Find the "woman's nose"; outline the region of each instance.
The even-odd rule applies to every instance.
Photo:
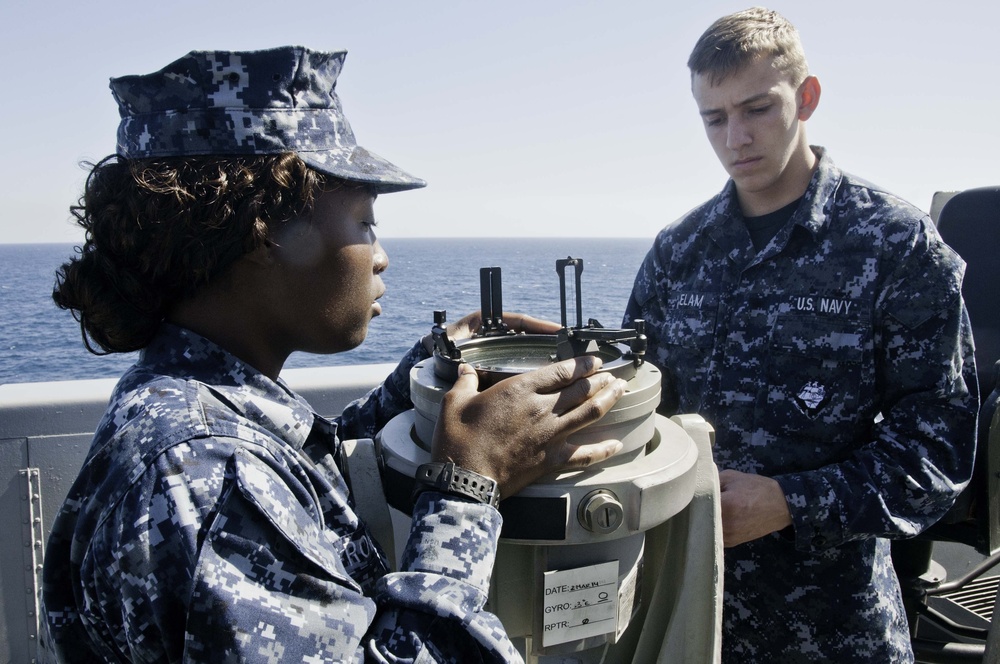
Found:
[[[380,274],[386,270],[389,264],[388,256],[378,241],[376,240],[374,245],[373,264],[373,270],[375,274]]]

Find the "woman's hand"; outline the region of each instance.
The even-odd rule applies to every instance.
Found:
[[[503,321],[511,331],[535,334],[556,334],[561,328],[560,324],[518,313],[508,313],[504,315]],[[461,319],[445,327],[448,339],[452,341],[467,339],[478,333],[483,324],[481,312],[477,311],[465,316]],[[434,342],[432,334],[427,334],[422,338],[421,342],[429,355],[434,355]]]
[[[621,449],[621,442],[613,440],[579,446],[565,442],[568,435],[602,418],[625,393],[626,382],[607,373],[595,374],[602,364],[599,358],[585,356],[567,360],[503,380],[482,392],[478,391],[479,380],[475,369],[466,364],[459,364],[457,381],[444,398],[434,434],[432,455],[435,461],[450,461],[461,467],[495,479],[498,483],[502,497],[511,496],[544,475],[563,469],[582,468],[607,459]],[[522,329],[546,329],[553,324],[528,317],[518,317],[517,324]],[[467,316],[455,324],[467,330],[476,320]]]
[[[561,328],[560,324],[517,313],[505,313],[502,320],[512,331],[539,334],[556,334]],[[477,311],[467,315],[458,321],[447,325],[446,329],[449,338],[453,340],[466,339],[477,333],[482,325],[482,319],[481,312]]]

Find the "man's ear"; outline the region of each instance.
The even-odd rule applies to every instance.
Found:
[[[814,76],[808,76],[800,85],[797,96],[798,98],[798,119],[802,121],[808,120],[816,109],[818,105],[821,94],[821,87],[818,79]]]

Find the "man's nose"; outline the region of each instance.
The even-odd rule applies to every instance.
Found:
[[[752,142],[749,130],[745,123],[741,119],[731,118],[727,125],[727,141],[726,145],[728,149],[736,150],[749,144]]]

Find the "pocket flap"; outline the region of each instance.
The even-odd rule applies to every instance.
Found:
[[[856,320],[844,319],[832,319],[814,316],[786,316],[778,319],[772,330],[772,346],[775,351],[807,357],[840,362],[861,362],[864,352],[862,327]]]

